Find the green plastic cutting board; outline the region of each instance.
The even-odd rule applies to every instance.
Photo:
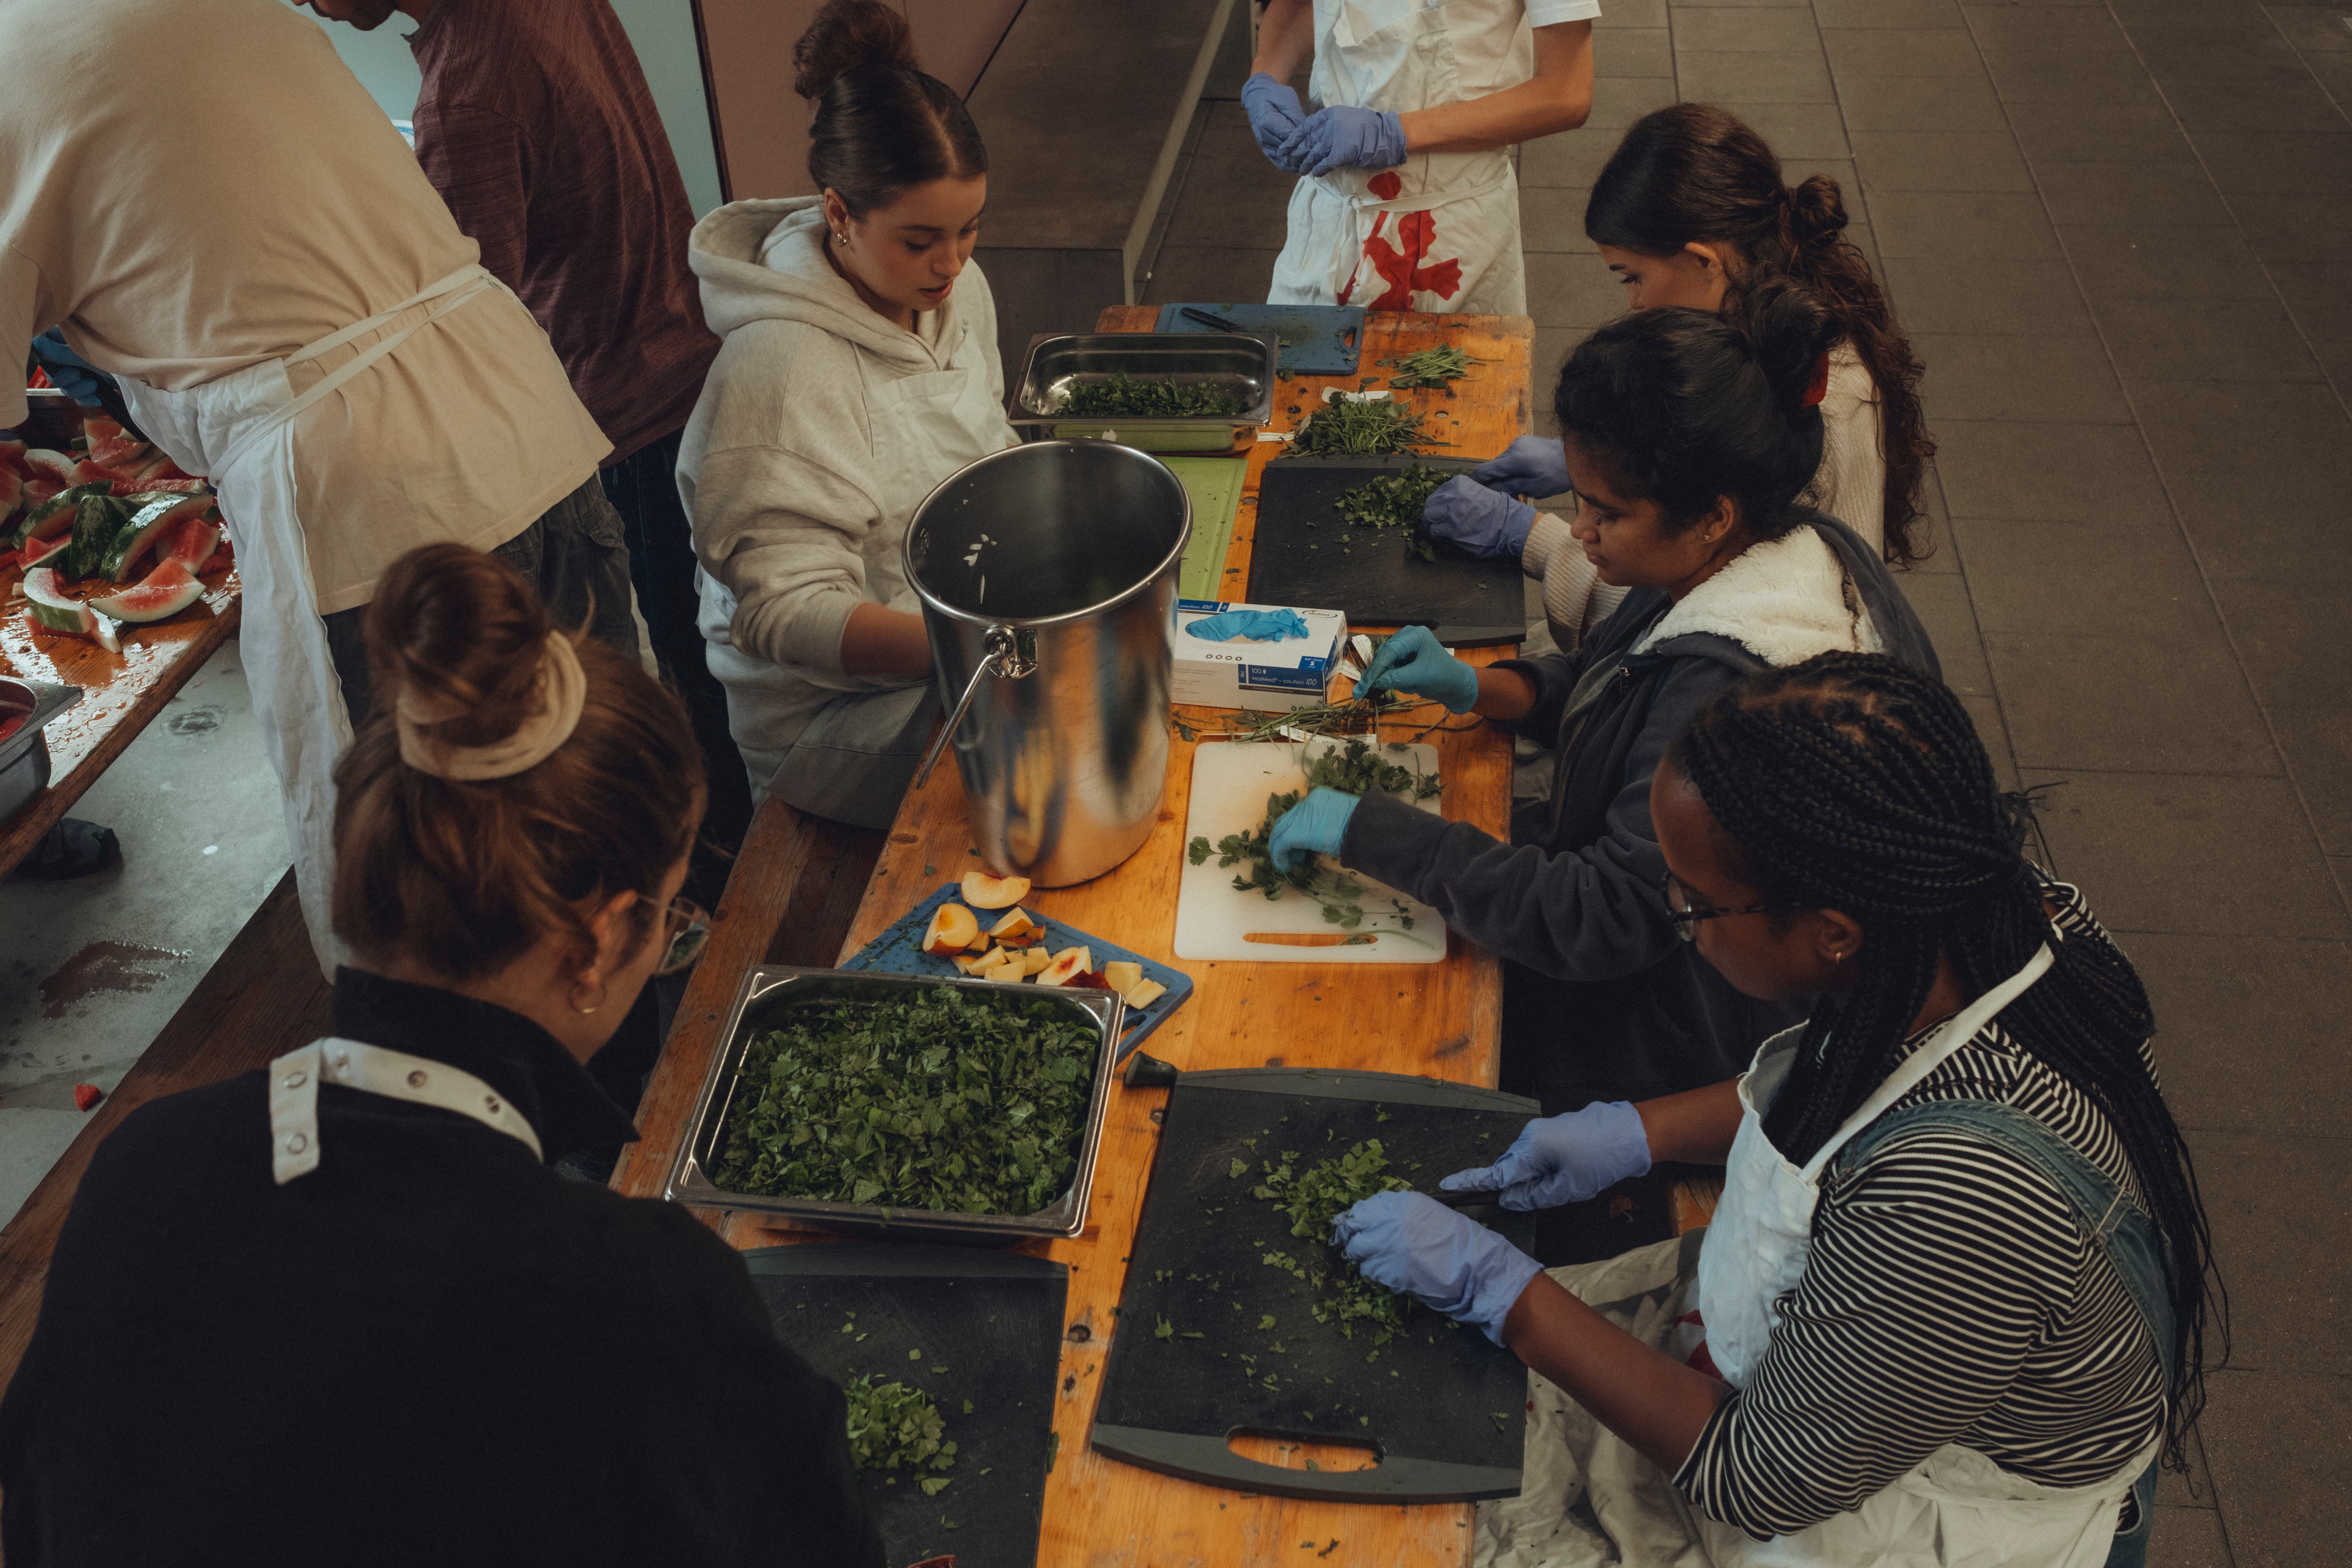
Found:
[[[1161,458],[1160,461],[1178,476],[1190,497],[1192,513],[1192,531],[1180,569],[1180,597],[1215,601],[1238,598],[1243,591],[1241,578],[1233,579],[1233,592],[1224,589],[1223,567],[1247,468],[1246,460],[1228,458]]]

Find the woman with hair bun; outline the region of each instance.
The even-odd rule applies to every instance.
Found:
[[[1837,181],[1822,174],[1785,187],[1779,158],[1752,128],[1721,107],[1683,102],[1647,114],[1631,128],[1595,181],[1585,215],[1585,231],[1625,287],[1629,309],[1736,307],[1744,292],[1771,279],[1796,282],[1822,302],[1835,325],[1817,396],[1824,427],[1822,460],[1801,499],[1842,521],[1898,567],[1927,556],[1921,491],[1934,445],[1926,433],[1917,387],[1921,368],[1863,253],[1844,235],[1849,222]],[[1517,554],[1529,574],[1543,581],[1547,619],[1559,646],[1568,648],[1614,609],[1620,596],[1596,583],[1565,522],[1516,498],[1558,494],[1566,479],[1558,440],[1532,436],[1431,499],[1430,530],[1481,554]]]
[[[1450,656],[1425,627],[1408,627],[1381,648],[1359,689],[1410,691],[1552,746],[1556,760],[1549,795],[1517,812],[1510,843],[1386,799],[1318,789],[1276,824],[1271,842],[1278,865],[1303,850],[1326,853],[1441,910],[1454,930],[1506,957],[1503,1084],[1555,1110],[1692,1089],[1728,1075],[1791,1016],[1786,1006],[1747,999],[1694,958],[1659,898],[1663,864],[1649,812],[1649,779],[1674,732],[1700,702],[1741,676],[1828,651],[1886,651],[1931,674],[1938,668],[1927,637],[1877,557],[1841,523],[1796,500],[1819,464],[1821,419],[1806,400],[1814,368],[1834,329],[1825,306],[1800,289],[1779,284],[1755,289],[1737,315],[1670,309],[1641,312],[1597,331],[1569,356],[1554,401],[1580,506],[1577,537],[1601,580],[1629,589],[1622,608],[1578,650],[1476,668]]]
[[[493,1563],[509,1565],[881,1565],[881,1542],[861,1503],[846,1446],[845,1396],[779,1341],[740,1258],[682,1209],[562,1178],[549,1163],[579,1148],[634,1138],[628,1120],[583,1072],[653,975],[683,968],[700,952],[705,919],[677,897],[705,799],[698,744],[678,704],[626,656],[554,626],[530,586],[503,561],[446,542],[399,557],[381,581],[365,627],[375,710],[338,766],[333,928],[356,958],[335,977],[332,1034],[239,1079],[142,1105],[97,1149],[52,1256],[39,1322],[0,1410],[0,1539],[10,1564]]]
[[[2201,1405],[2209,1328],[2226,1356],[2227,1314],[2189,1151],[2158,1089],[2148,1045],[2154,1022],[2139,977],[2073,887],[2052,880],[2021,854],[2023,803],[2002,794],[1964,707],[1940,682],[1886,658],[1837,652],[1758,674],[1715,693],[1683,727],[1650,785],[1667,910],[1685,945],[1750,996],[1814,1002],[1808,1020],[1762,1046],[1742,1077],[1635,1105],[1598,1105],[1529,1124],[1498,1163],[1441,1182],[1521,1211],[1574,1201],[1663,1160],[1726,1164],[1724,1194],[1706,1230],[1550,1276],[1493,1232],[1420,1194],[1383,1194],[1340,1215],[1338,1237],[1369,1277],[1485,1331],[1533,1369],[1522,1493],[1481,1511],[1479,1562],[1572,1568],[1638,1563],[1739,1568],[2001,1563],[2012,1568],[2137,1568],[2147,1560],[2159,1459],[2177,1469]]]
[[[702,628],[755,795],[772,794],[811,814],[872,828],[890,822],[938,716],[927,635],[899,559],[904,532],[921,499],[953,471],[1016,440],[1006,418],[992,297],[971,257],[986,193],[986,152],[960,97],[917,68],[906,19],[878,0],[830,0],[795,47],[796,90],[814,106],[808,168],[820,195],[735,201],[703,218],[689,239],[707,321],[724,342],[682,442],[678,478],[703,574]]]

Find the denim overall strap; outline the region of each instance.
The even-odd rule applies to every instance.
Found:
[[[2038,1119],[2005,1103],[1976,1100],[1928,1101],[1891,1110],[1855,1136],[1841,1152],[1839,1164],[1851,1170],[1893,1134],[1924,1128],[1955,1131],[1995,1144],[2024,1159],[2051,1180],[2073,1210],[2084,1236],[2103,1253],[2125,1286],[2170,1374],[2175,1369],[2174,1320],[2163,1268],[2161,1238],[2143,1205]],[[2153,1460],[2134,1486],[2137,1519],[2132,1531],[2118,1534],[2106,1568],[2142,1568],[2153,1526],[2158,1464]]]

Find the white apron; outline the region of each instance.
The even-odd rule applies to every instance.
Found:
[[[541,1142],[528,1121],[505,1099],[480,1079],[444,1063],[331,1036],[273,1060],[268,1070],[273,1179],[280,1186],[317,1169],[320,1154],[316,1103],[320,1084],[327,1082],[409,1102],[433,1106],[468,1117],[526,1145],[536,1158],[543,1158]]]
[[[1763,1542],[1688,1507],[1660,1471],[1540,1377],[1531,1376],[1528,1462],[1521,1497],[1481,1510],[1477,1560],[1483,1568],[1595,1568],[1618,1563],[1718,1568],[2102,1568],[2113,1549],[2121,1506],[2162,1445],[2159,1437],[2106,1480],[2078,1488],[2049,1487],[2004,1471],[1979,1452],[1948,1444],[1859,1506],[1797,1533]],[[1687,1254],[1696,1236],[1558,1274],[1577,1294],[1635,1336],[1685,1360],[1693,1349],[1686,1307],[1700,1310],[1707,1354],[1727,1383],[1743,1388],[1766,1350],[1780,1300],[1803,1277],[1820,1177],[1838,1151],[1958,1050],[2052,965],[2046,945],[2019,973],[1954,1016],[1908,1058],[1801,1169],[1787,1163],[1762,1131],[1760,1116],[1785,1079],[1801,1030],[1790,1030],[1764,1044],[1738,1088],[1744,1115],[1727,1163],[1725,1193],[1697,1249],[1695,1290]],[[1604,1529],[1597,1533],[1568,1511],[1580,1492]]]
[[[1476,153],[1418,153],[1389,170],[1339,169],[1321,178],[1301,177],[1288,206],[1286,242],[1276,264],[1269,303],[1352,304],[1381,310],[1523,314],[1527,309],[1517,188],[1507,149]],[[1384,27],[1359,32],[1360,13],[1349,0],[1317,0],[1318,35],[1309,91],[1318,104],[1402,112],[1481,97],[1532,78],[1533,45],[1521,0],[1446,0],[1421,6]]]
[[[163,392],[126,376],[121,384],[133,421],[186,471],[206,475],[218,493],[244,590],[240,639],[257,720],[282,790],[299,893],[317,958],[331,979],[342,952],[329,925],[332,875],[333,765],[353,736],[320,614],[298,502],[293,458],[294,422],[299,415],[391,353],[417,331],[500,283],[479,265],[468,265],[390,308],[304,346],[282,360],[268,361],[181,392]],[[289,384],[289,366],[320,356],[429,301],[435,306],[297,395]]]

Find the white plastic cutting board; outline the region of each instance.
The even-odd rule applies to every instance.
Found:
[[[1195,867],[1188,853],[1181,871],[1174,942],[1175,954],[1182,959],[1329,963],[1433,963],[1444,957],[1447,932],[1440,915],[1410,898],[1402,900],[1412,928],[1403,931],[1391,901],[1402,896],[1370,878],[1355,876],[1364,888],[1365,921],[1350,932],[1324,921],[1319,902],[1292,889],[1270,902],[1261,891],[1238,891],[1231,885],[1239,867],[1220,868],[1215,854]],[[1318,754],[1344,746],[1344,741],[1324,738],[1302,743],[1207,742],[1195,750],[1185,842],[1205,836],[1213,844],[1232,834],[1254,831],[1263,820],[1268,795],[1303,789],[1305,764]],[[1342,945],[1301,946],[1246,941],[1251,934],[1371,936],[1372,942]],[[1399,753],[1383,750],[1382,758],[1427,774],[1438,772],[1436,747],[1420,742]],[[1439,812],[1440,799],[1435,796],[1416,804],[1433,814]]]

